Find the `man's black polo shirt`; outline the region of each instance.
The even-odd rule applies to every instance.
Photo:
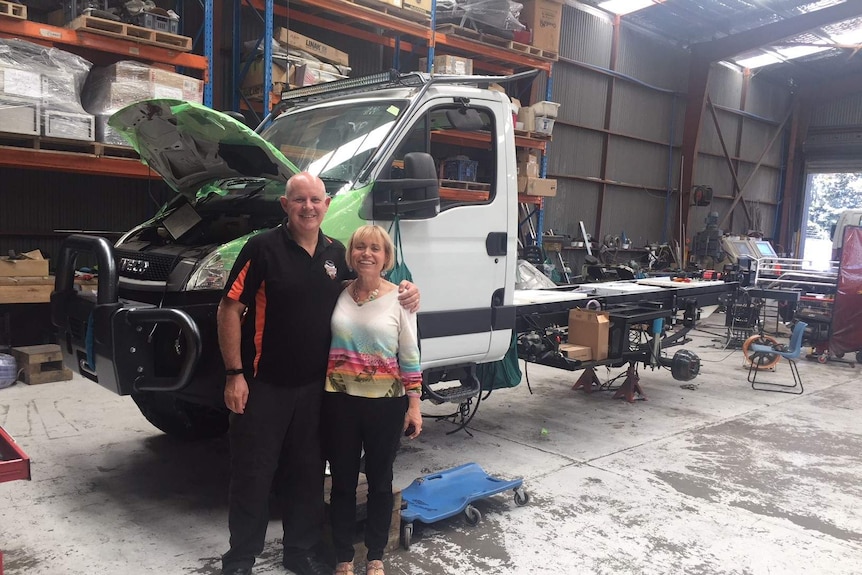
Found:
[[[242,361],[246,375],[277,385],[299,386],[314,383],[323,386],[327,366],[331,335],[330,319],[342,287],[342,281],[353,276],[346,265],[344,245],[320,233],[315,253],[313,257],[292,239],[285,221],[281,226],[252,237],[242,249],[231,271],[224,293],[225,297],[241,302],[248,307],[242,326]]]

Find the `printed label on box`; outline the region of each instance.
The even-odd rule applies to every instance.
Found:
[[[155,98],[174,99],[183,100],[183,90],[178,88],[156,84],[153,91]]]
[[[2,68],[3,78],[3,91],[8,94],[37,98],[41,98],[41,78],[39,73],[12,69],[10,68]]]

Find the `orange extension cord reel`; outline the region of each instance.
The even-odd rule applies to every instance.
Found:
[[[749,351],[752,344],[775,346],[779,344],[778,340],[769,335],[763,334],[755,334],[746,339],[742,346],[742,350],[745,358],[745,366],[748,367],[751,363],[755,363],[755,369],[760,370],[773,369],[782,358],[778,354],[766,353],[753,353]]]

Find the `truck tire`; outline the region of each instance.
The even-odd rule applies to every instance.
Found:
[[[217,437],[226,433],[229,426],[228,411],[215,409],[211,407],[190,402],[177,398],[166,393],[150,392],[132,394],[133,399],[144,416],[151,424],[168,435],[181,440],[199,440]]]

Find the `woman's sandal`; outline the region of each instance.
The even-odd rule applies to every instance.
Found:
[[[335,570],[335,575],[354,575],[354,565],[352,561],[350,562],[342,562],[337,564]]]
[[[385,575],[383,562],[380,560],[373,560],[367,562],[366,569],[366,575]]]

